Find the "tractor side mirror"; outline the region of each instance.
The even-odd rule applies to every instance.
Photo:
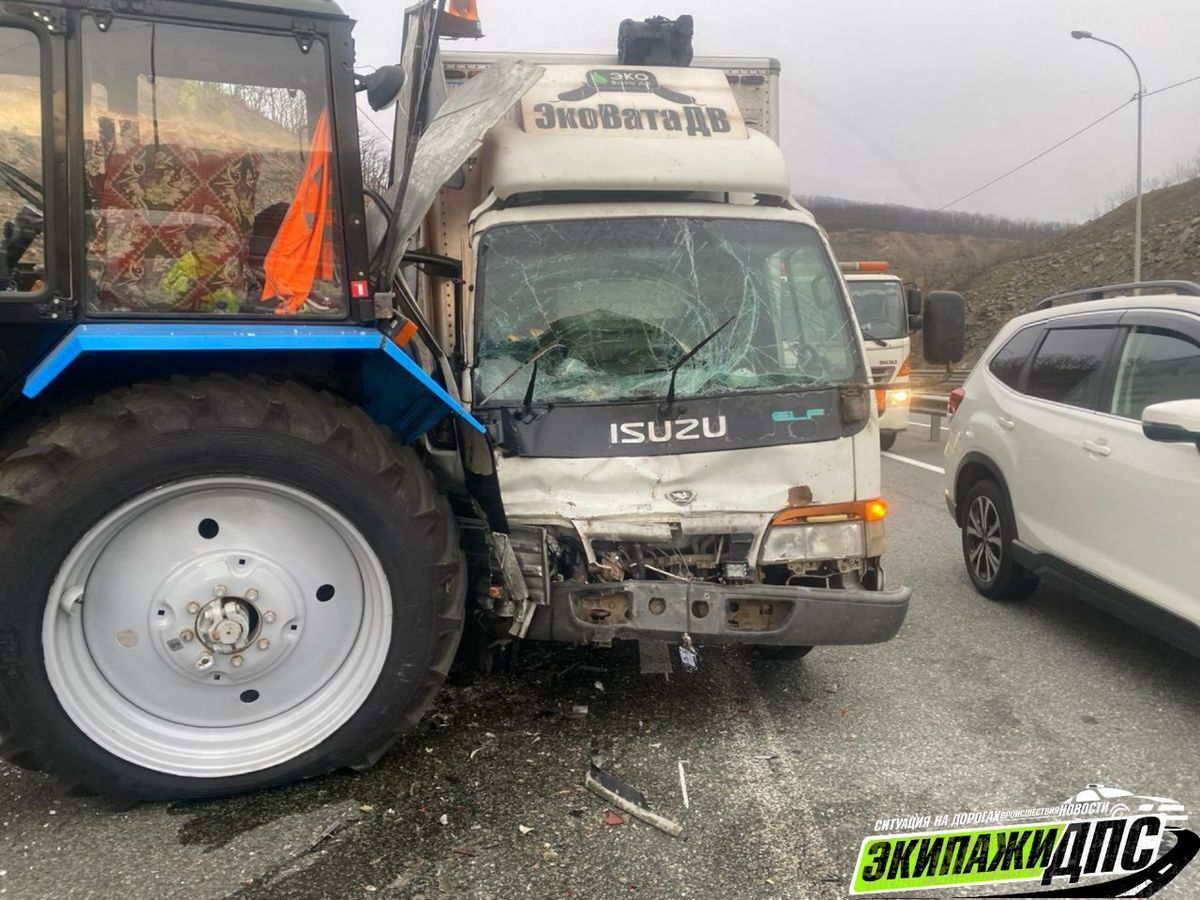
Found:
[[[920,289],[914,285],[906,285],[906,303],[909,316],[920,316],[922,312],[922,293]],[[917,328],[921,327],[918,324]]]
[[[355,76],[356,91],[366,91],[368,103],[374,111],[381,111],[392,105],[397,100],[406,80],[405,70],[399,65],[386,65],[378,68],[367,76]]]
[[[965,311],[962,294],[950,291],[931,291],[925,296],[923,321],[924,327],[924,356],[928,362],[936,364],[948,364],[960,361],[965,354]]]

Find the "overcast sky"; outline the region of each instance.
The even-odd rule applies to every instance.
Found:
[[[933,207],[948,203],[1101,116],[1135,93],[1134,71],[1117,50],[1094,42],[1071,40],[1071,29],[1085,29],[1122,45],[1137,59],[1148,91],[1200,74],[1200,0],[685,0],[477,0],[486,38],[460,44],[461,49],[614,52],[619,19],[690,13],[695,17],[697,55],[776,56],[781,62],[782,142],[796,192]],[[1131,104],[1102,124],[1019,173],[953,208],[1023,218],[1084,220],[1134,178],[1135,104]],[[1200,80],[1145,100],[1145,173],[1154,177],[1200,155]],[[373,66],[398,60],[403,0],[341,0],[355,19],[359,61]]]

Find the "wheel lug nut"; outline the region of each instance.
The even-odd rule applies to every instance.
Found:
[[[258,649],[265,651],[269,648],[270,644],[269,639],[263,637],[258,640],[257,645]]]
[[[180,634],[180,639],[184,642],[191,642],[194,638],[194,632],[190,629],[184,629]]]
[[[202,653],[195,663],[195,668],[198,670],[203,671],[211,667],[214,662],[214,658],[209,653]]]
[[[244,593],[244,599],[248,602],[253,602],[257,600],[259,595],[258,590],[249,587]]]
[[[217,585],[213,590],[213,596],[217,598],[225,597],[227,590],[226,585]]]
[[[241,667],[244,661],[242,655],[233,655],[230,660],[231,666],[235,668]]]
[[[191,615],[195,615],[199,613],[200,608],[199,604],[195,602],[191,602],[187,604],[186,609],[187,613]]]
[[[264,621],[268,624],[273,624],[276,620],[276,614],[272,611],[266,611],[263,615]]]

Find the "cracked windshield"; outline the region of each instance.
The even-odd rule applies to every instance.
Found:
[[[859,373],[856,339],[827,254],[814,228],[776,221],[663,218],[565,221],[495,227],[485,235],[481,248],[478,287],[481,318],[478,341],[476,393],[487,402],[593,402],[656,398],[666,395],[672,367],[678,366],[676,396],[681,397],[782,389],[852,380]],[[680,360],[703,343],[693,357],[680,365]]]

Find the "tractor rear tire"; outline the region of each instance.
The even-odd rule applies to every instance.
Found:
[[[134,385],[67,410],[0,464],[0,755],[12,763],[48,772],[63,792],[96,794],[124,802],[222,796],[291,782],[347,767],[366,769],[423,716],[448,672],[462,631],[466,572],[452,512],[417,456],[355,406],[294,382],[215,376]]]

